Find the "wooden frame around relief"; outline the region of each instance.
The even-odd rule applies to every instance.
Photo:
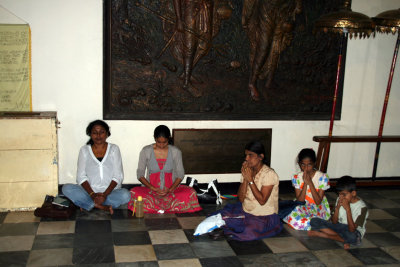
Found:
[[[220,22],[218,31],[207,54],[201,58],[193,70],[197,88],[201,93],[201,97],[196,97],[182,86],[183,82],[179,77],[184,67],[173,57],[168,41],[172,38],[168,33],[168,25],[162,17],[169,17],[159,8],[161,4],[170,1],[170,7],[173,0],[104,0],[104,74],[103,97],[103,119],[162,120],[329,120],[331,111],[335,80],[339,42],[339,35],[313,34],[313,22],[322,15],[338,9],[343,0],[321,1],[316,0],[302,1],[302,12],[296,16],[293,27],[291,44],[280,53],[278,65],[269,88],[259,101],[253,101],[250,97],[247,84],[250,76],[250,50],[249,39],[242,26],[242,0],[214,0],[214,3],[228,1],[233,9],[231,16]],[[344,73],[344,68],[340,79],[339,92],[335,119],[340,119]],[[257,87],[262,88],[265,81],[258,79]]]

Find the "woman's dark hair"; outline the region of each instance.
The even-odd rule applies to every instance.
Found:
[[[336,184],[336,191],[339,192],[343,191],[347,191],[351,192],[356,190],[356,181],[353,177],[349,176],[344,176],[339,179],[338,180]]]
[[[304,159],[309,158],[314,164],[316,161],[316,155],[314,150],[310,148],[304,148],[306,149],[302,149],[298,155],[297,162],[299,165]]]
[[[248,150],[257,154],[258,155],[259,155],[263,154],[264,156],[262,162],[267,165],[267,160],[266,158],[264,145],[259,141],[252,141],[248,143],[247,143],[245,147],[245,150]]]
[[[107,136],[109,136],[111,135],[110,128],[107,123],[101,120],[96,120],[91,122],[90,122],[86,129],[86,134],[90,137],[93,127],[97,125],[101,126],[106,130]],[[85,144],[89,145],[93,145],[94,143],[92,139],[90,138],[87,143]]]
[[[170,140],[171,138],[171,134],[170,130],[167,126],[163,125],[160,125],[156,127],[154,131],[154,138],[156,139],[160,137],[162,137],[166,138]]]

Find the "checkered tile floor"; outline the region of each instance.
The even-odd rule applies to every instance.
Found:
[[[230,266],[354,266],[377,265],[400,266],[400,190],[396,189],[377,188],[373,189],[361,189],[357,192],[369,204],[370,212],[366,235],[360,247],[353,247],[347,251],[343,249],[341,244],[333,241],[307,236],[306,232],[292,230],[285,225],[284,231],[277,237],[251,242],[241,242],[226,240],[213,241],[207,236],[193,237],[194,228],[209,214],[219,208],[215,205],[203,205],[204,210],[196,214],[162,215],[146,215],[144,219],[136,219],[127,209],[118,209],[112,216],[101,211],[83,212],[77,211],[75,216],[69,220],[49,220],[35,217],[32,212],[18,212],[0,213],[0,266],[170,266]],[[328,199],[332,203],[336,197],[336,193],[327,192]],[[281,194],[281,199],[291,199],[293,194]]]

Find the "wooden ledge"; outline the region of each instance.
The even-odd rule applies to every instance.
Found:
[[[46,118],[56,118],[57,116],[57,112],[53,111],[41,111],[39,112],[0,112],[0,119],[28,119],[33,118],[37,119]]]
[[[372,179],[361,180],[357,180],[356,178],[356,183],[357,187],[374,187],[378,186],[387,187],[393,186],[397,187],[398,185],[400,188],[400,180],[380,180],[379,178],[373,181]],[[336,186],[337,180],[330,180],[329,183],[334,187]]]
[[[336,142],[400,142],[400,136],[398,135],[394,135],[392,136],[380,136],[382,137],[376,136],[330,136],[332,137],[326,136],[315,136],[313,137],[313,141],[320,142],[331,142],[329,143]]]

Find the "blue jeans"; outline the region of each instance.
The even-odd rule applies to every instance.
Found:
[[[311,231],[312,230],[330,229],[337,233],[338,235],[344,239],[344,243],[355,245],[360,245],[361,241],[361,235],[359,231],[355,230],[354,232],[350,232],[347,224],[337,223],[335,224],[330,221],[321,219],[322,218],[313,217],[310,222],[311,227]]]
[[[82,186],[75,184],[65,184],[62,188],[63,194],[68,198],[76,205],[88,211],[94,208],[94,202],[92,199]],[[120,188],[122,189],[114,189],[107,197],[103,205],[108,206],[112,206],[113,209],[117,208],[121,205],[129,202],[131,196],[130,192],[126,189]]]

